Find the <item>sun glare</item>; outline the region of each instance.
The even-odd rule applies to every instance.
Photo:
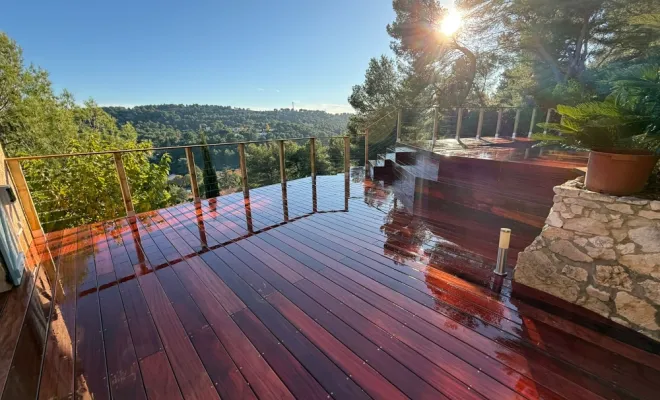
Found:
[[[460,13],[455,10],[450,10],[443,20],[440,27],[441,32],[449,36],[453,35],[460,28],[461,24],[461,17]]]

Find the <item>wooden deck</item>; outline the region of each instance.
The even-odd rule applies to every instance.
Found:
[[[430,261],[448,258],[450,246],[425,246],[428,238],[392,217],[393,197],[388,188],[362,181],[358,172],[350,184],[350,198],[346,202],[343,176],[319,177],[315,187],[308,178],[289,182],[284,202],[280,184],[253,190],[247,203],[240,192],[198,205],[186,204],[129,218],[51,233],[30,255],[34,269],[22,286],[0,298],[0,391],[3,399],[106,398],[125,399],[282,399],[286,398],[469,399],[539,399],[657,399],[660,392],[660,347],[630,333],[631,340],[619,340],[512,298],[510,280],[498,281],[498,291],[457,278]]]

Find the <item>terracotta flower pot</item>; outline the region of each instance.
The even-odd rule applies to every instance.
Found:
[[[643,189],[654,167],[658,161],[659,157],[651,152],[644,150],[629,150],[595,149],[590,152],[585,183],[586,188],[592,191],[622,196],[637,193]]]

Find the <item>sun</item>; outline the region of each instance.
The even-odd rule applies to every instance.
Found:
[[[440,26],[441,32],[448,36],[450,36],[457,32],[461,25],[462,21],[461,16],[459,12],[455,10],[450,10],[445,17],[442,22]]]

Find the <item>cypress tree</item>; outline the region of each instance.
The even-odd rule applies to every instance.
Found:
[[[209,148],[203,131],[200,131],[200,134],[203,147],[201,147],[203,159],[203,174],[204,192],[207,199],[218,197],[220,193],[218,181],[215,169],[212,160]]]

